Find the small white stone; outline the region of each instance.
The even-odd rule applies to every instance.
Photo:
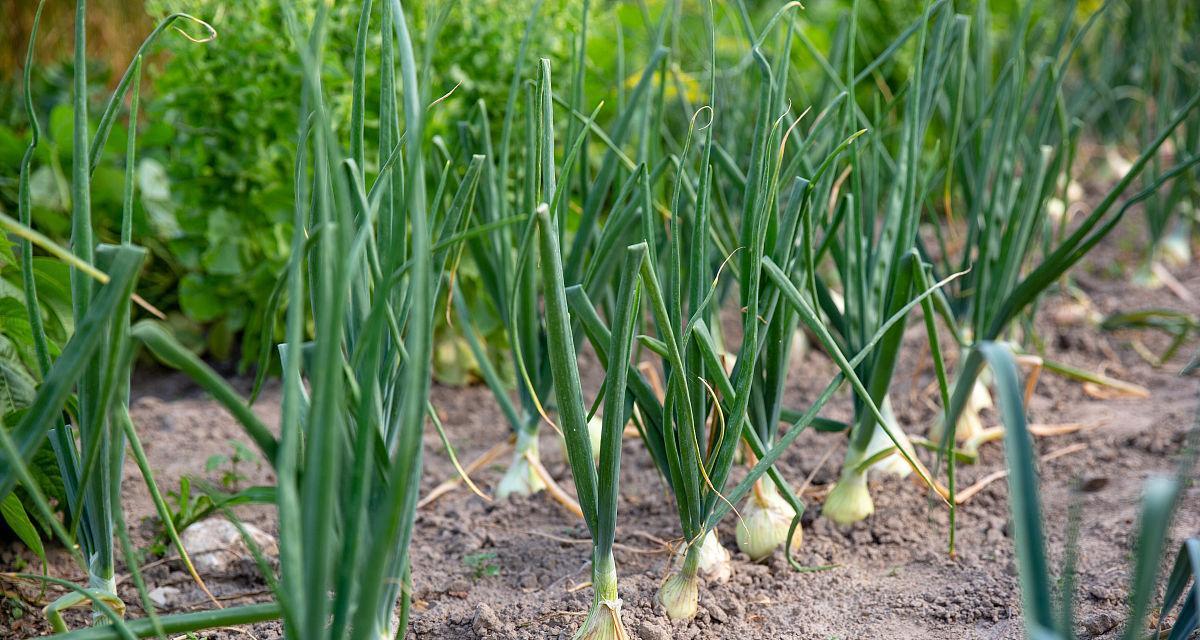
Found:
[[[187,528],[181,535],[182,543],[198,572],[212,574],[227,573],[236,562],[243,558],[253,558],[238,529],[234,524],[224,518],[212,518],[197,523]],[[254,525],[243,522],[242,526],[264,555],[269,556],[278,556],[278,547],[274,538]]]
[[[149,599],[157,606],[162,607],[166,606],[169,600],[177,596],[181,593],[180,589],[169,586],[160,586],[148,592]]]

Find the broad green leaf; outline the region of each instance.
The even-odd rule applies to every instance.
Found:
[[[200,323],[210,322],[221,316],[226,310],[226,304],[212,285],[212,280],[207,280],[200,274],[192,273],[184,277],[180,284],[179,292],[180,306],[188,318]]]
[[[40,536],[21,503],[16,493],[10,493],[0,500],[0,515],[8,526],[20,539],[41,561],[45,566],[46,560],[45,550]]]
[[[30,376],[22,362],[18,359],[14,350],[6,345],[12,344],[5,338],[0,335],[0,413],[6,414],[27,406],[32,402],[35,396],[36,381]]]

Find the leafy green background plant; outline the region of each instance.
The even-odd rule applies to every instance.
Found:
[[[166,38],[147,70],[143,120],[139,125],[138,201],[135,205],[135,239],[153,253],[139,284],[139,294],[168,315],[177,335],[192,349],[225,361],[239,354],[243,371],[258,353],[268,299],[288,256],[292,211],[292,164],[300,75],[290,46],[280,31],[283,20],[277,1],[261,0],[229,3],[212,0],[146,0],[147,23],[179,10],[209,21],[220,34],[216,41],[197,46],[178,38]],[[486,103],[498,132],[511,79],[493,70],[512,66],[518,54],[525,21],[535,4],[540,4],[541,23],[529,45],[527,58],[547,57],[565,70],[578,19],[577,10],[569,0],[489,0],[453,3],[447,15],[435,14],[432,4],[416,11],[422,34],[436,33],[439,54],[428,69],[431,99],[452,92],[454,97],[429,109],[429,131],[451,141],[478,100]],[[71,64],[64,61],[47,63],[34,70],[34,99],[47,132],[36,158],[32,183],[35,227],[56,240],[65,240],[69,224],[70,108]],[[14,74],[0,87],[0,211],[16,211],[17,169],[29,132],[20,104],[21,92]],[[350,73],[358,6],[344,2],[332,11],[326,81],[337,99],[329,105],[337,122],[348,121]],[[94,178],[92,198],[100,241],[115,239],[120,210],[125,132],[117,123]],[[473,368],[458,330],[439,313],[439,378],[461,384],[473,378]],[[492,354],[502,354],[506,348],[493,311],[478,303],[471,308]],[[111,62],[99,53],[88,72],[96,111],[105,87],[112,84]],[[366,139],[374,141],[378,127],[378,104],[366,104]],[[474,268],[466,259],[457,271],[466,292],[478,284]],[[274,317],[266,335],[282,340],[282,319]],[[316,0],[302,0],[301,9],[314,11]],[[375,78],[375,60],[369,60],[367,78]]]
[[[20,270],[12,246],[5,242],[0,244],[0,415],[6,425],[17,424],[20,416],[34,399],[36,386],[40,381],[29,320],[20,281]],[[51,354],[55,357],[69,334],[72,325],[67,267],[55,260],[39,258],[35,260],[35,275]],[[36,454],[30,465],[30,470],[43,494],[55,500],[58,505],[65,505],[65,492],[52,449],[46,444]],[[50,526],[36,510],[22,507],[29,502],[24,487],[18,487],[15,491],[18,503],[6,506],[0,518],[0,530],[5,523],[24,538],[27,533],[20,531],[18,521],[23,515],[37,524],[43,535],[48,534]]]
[[[292,214],[292,163],[300,76],[292,52],[279,30],[283,20],[277,2],[258,0],[230,3],[207,0],[147,0],[147,9],[154,17],[181,10],[207,19],[221,35],[210,47],[172,46],[169,58],[150,75],[154,96],[146,101],[149,121],[165,123],[171,132],[163,158],[179,230],[166,243],[171,262],[165,267],[178,281],[178,299],[164,301],[169,309],[177,308],[190,324],[205,327],[207,351],[222,360],[233,354],[238,336],[244,334],[242,365],[249,364],[257,353],[267,301],[288,256]],[[428,71],[432,98],[454,91],[454,97],[430,109],[430,130],[434,136],[455,137],[458,120],[479,100],[501,106],[510,80],[493,70],[506,67],[517,54],[524,20],[536,0],[454,3],[437,33],[439,54]],[[357,14],[356,3],[341,3],[332,10],[325,81],[335,99],[329,106],[336,122],[348,122],[350,74]],[[564,59],[569,46],[570,2],[553,0],[543,3],[544,24],[529,54]],[[469,372],[459,370],[460,357],[444,357],[441,370],[450,381],[465,382]],[[366,140],[375,140],[378,129],[378,104],[366,104]],[[429,4],[418,18],[428,32],[440,20]],[[271,336],[282,340],[282,319],[272,318]],[[458,355],[453,332],[443,328],[438,332]],[[376,78],[375,60],[368,60],[367,78]],[[297,4],[311,11],[317,3],[308,0]]]

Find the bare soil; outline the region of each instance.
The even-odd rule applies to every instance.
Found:
[[[948,512],[911,480],[884,480],[873,485],[877,513],[851,528],[839,528],[819,516],[819,501],[836,476],[844,449],[844,437],[805,432],[784,457],[780,468],[795,487],[811,474],[800,562],[826,571],[792,571],[779,553],[761,565],[734,551],[734,577],[726,584],[702,587],[700,613],[693,621],[672,623],[653,605],[653,596],[671,561],[668,545],[680,542],[674,507],[648,456],[637,439],[626,439],[622,469],[617,558],[625,622],[633,637],[648,640],[682,639],[833,638],[1015,639],[1023,636],[1005,481],[991,483],[960,509],[957,557],[947,555]],[[1081,423],[1084,431],[1039,439],[1040,465],[1048,535],[1056,567],[1066,538],[1066,510],[1074,499],[1082,505],[1077,611],[1083,637],[1114,638],[1125,610],[1129,561],[1142,482],[1154,474],[1171,472],[1197,411],[1198,381],[1176,375],[1196,347],[1193,338],[1167,366],[1153,368],[1133,347],[1135,341],[1158,352],[1168,340],[1151,332],[1102,333],[1092,322],[1074,320],[1074,300],[1057,294],[1044,301],[1037,331],[1048,358],[1140,384],[1151,390],[1151,398],[1095,399],[1077,382],[1043,373],[1029,409],[1032,424]],[[466,638],[570,638],[590,602],[587,535],[583,524],[544,494],[491,504],[460,487],[419,512],[414,547],[414,607],[410,636],[424,640]],[[182,475],[218,479],[204,466],[209,455],[230,453],[229,440],[248,441],[230,417],[179,375],[145,371],[138,379],[132,411],[163,491],[177,487]],[[1200,304],[1164,289],[1144,290],[1129,285],[1137,241],[1112,239],[1075,271],[1073,281],[1100,313],[1164,307],[1200,315]],[[485,387],[434,388],[433,401],[464,464],[505,438],[506,424]],[[902,360],[893,397],[897,416],[909,433],[923,434],[938,412],[922,327],[910,322],[910,349]],[[29,638],[49,631],[37,611],[37,588],[1,581],[0,638]],[[151,587],[174,586],[166,610],[179,613],[211,606],[174,561],[159,560],[145,571]],[[267,586],[248,561],[227,575],[204,577],[214,593],[226,604],[268,599]],[[794,406],[805,407],[835,372],[825,355],[812,350],[794,365],[789,391]],[[139,544],[147,545],[154,532],[152,507],[136,467],[130,460],[124,481],[126,514]],[[435,431],[426,433],[424,493],[454,473]],[[1172,532],[1172,545],[1200,531],[1200,490],[1193,484],[1186,492]],[[1004,469],[1001,444],[986,444],[978,464],[960,468],[960,488]],[[556,436],[547,428],[540,443],[546,467],[568,489],[571,477]],[[32,556],[16,542],[0,542],[0,570],[37,566]],[[280,637],[278,623],[200,634],[201,638]],[[278,422],[278,390],[270,387],[256,408],[269,425]],[[240,517],[274,533],[271,507],[240,509]],[[1174,274],[1193,298],[1200,297],[1200,265]],[[53,575],[78,580],[79,571],[59,549],[50,567]],[[474,476],[486,492],[498,480],[508,456]],[[242,464],[246,485],[273,481],[265,465]],[[850,398],[843,393],[825,413],[831,417],[849,418]],[[585,385],[596,390],[600,372],[585,354]],[[732,519],[719,529],[723,544],[735,551]],[[119,594],[130,604],[139,601],[131,581],[124,580]],[[88,613],[78,612],[73,623],[85,624]]]

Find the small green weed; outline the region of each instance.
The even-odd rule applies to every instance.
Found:
[[[487,577],[494,577],[500,575],[500,565],[496,562],[498,555],[494,552],[478,552],[469,554],[463,557],[463,564],[473,571],[473,579],[478,580]]]
[[[245,465],[253,462],[261,465],[261,461],[254,451],[245,444],[235,440],[229,440],[232,451],[229,455],[215,454],[208,458],[205,465],[205,471],[210,474],[226,467],[221,473],[219,481],[223,488],[236,491],[247,478],[239,469],[239,465]]]

